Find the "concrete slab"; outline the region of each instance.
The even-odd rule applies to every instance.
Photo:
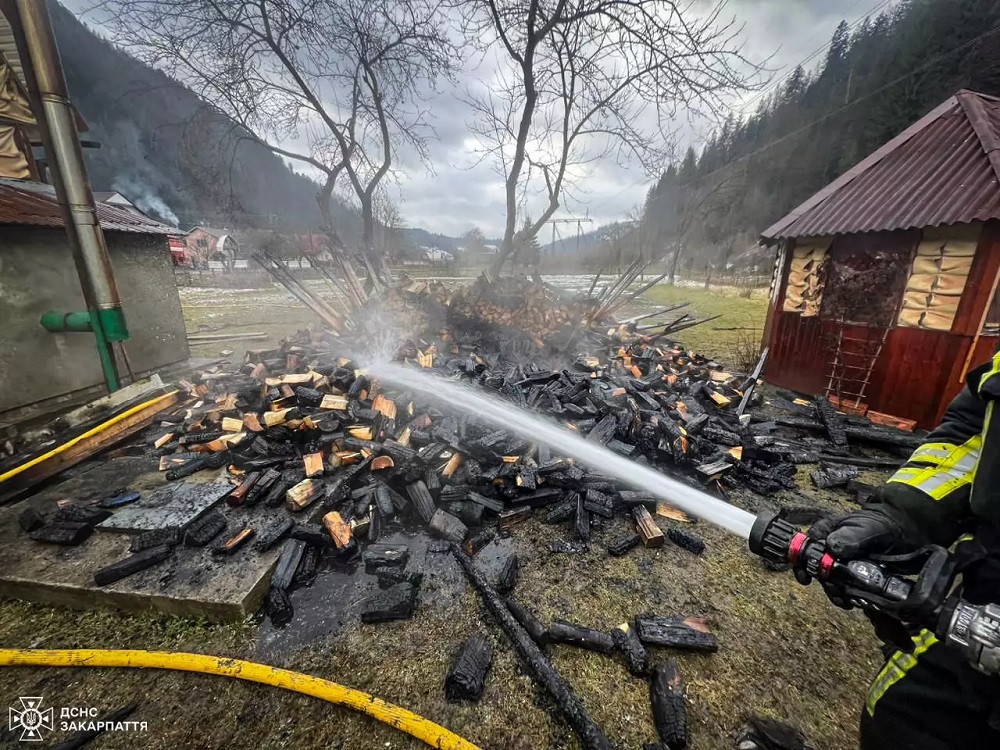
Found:
[[[174,482],[152,492],[135,503],[120,510],[99,525],[98,530],[102,531],[134,533],[170,527],[185,528],[218,503],[232,487],[230,483],[216,482],[208,484],[198,484],[183,482]]]
[[[127,457],[108,461],[91,460],[75,468],[57,484],[50,485],[29,500],[0,509],[0,596],[80,609],[107,607],[136,612],[154,610],[175,615],[196,616],[218,621],[241,619],[257,609],[266,594],[280,548],[261,555],[251,543],[229,558],[212,555],[209,549],[177,548],[167,561],[110,585],[98,588],[92,578],[97,569],[127,557],[130,538],[127,534],[97,531],[80,547],[60,547],[33,542],[20,529],[16,518],[29,503],[42,512],[51,512],[58,501],[68,499],[80,500],[104,497],[112,489],[127,486],[153,498],[176,498],[177,490],[163,491],[168,484],[155,469],[155,458]],[[229,536],[246,526],[261,530],[288,512],[281,508],[231,509],[223,503],[218,509],[227,517]],[[185,481],[184,496],[202,495],[208,500],[218,501],[225,472],[201,472]]]

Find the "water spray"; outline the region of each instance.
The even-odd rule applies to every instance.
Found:
[[[867,560],[838,561],[826,550],[825,542],[813,538],[772,513],[752,514],[623,457],[541,417],[457,383],[395,364],[378,364],[369,371],[381,379],[469,413],[524,438],[548,445],[562,453],[746,539],[753,553],[772,563],[787,565],[809,579],[815,578],[834,589],[845,606],[862,608],[874,620],[879,636],[907,652],[914,648],[909,635],[911,628],[926,628],[950,648],[958,650],[976,668],[987,674],[1000,674],[1000,604],[975,605],[954,594],[957,570],[952,557],[944,548],[929,546],[910,554]]]
[[[576,434],[541,417],[467,387],[421,371],[394,364],[380,364],[369,368],[369,372],[383,380],[441,402],[530,440],[546,444],[565,455],[639,489],[644,490],[684,511],[717,525],[747,540],[755,520],[754,515],[640,464],[620,456],[601,445],[588,441]]]

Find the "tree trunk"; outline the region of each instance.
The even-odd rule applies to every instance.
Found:
[[[668,278],[668,284],[673,286],[676,282],[676,273],[681,253],[681,247],[679,244],[674,252],[670,267]]]

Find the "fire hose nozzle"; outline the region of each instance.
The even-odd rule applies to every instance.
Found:
[[[754,523],[748,540],[750,551],[759,556],[776,563],[789,563],[789,551],[796,536],[802,533],[799,529],[779,518],[776,513],[764,512],[759,515]]]

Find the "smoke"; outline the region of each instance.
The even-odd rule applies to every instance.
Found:
[[[126,197],[138,208],[145,213],[152,215],[175,227],[179,227],[179,218],[170,208],[163,199],[158,196],[152,189],[140,180],[133,177],[116,177],[112,185],[113,189]]]

